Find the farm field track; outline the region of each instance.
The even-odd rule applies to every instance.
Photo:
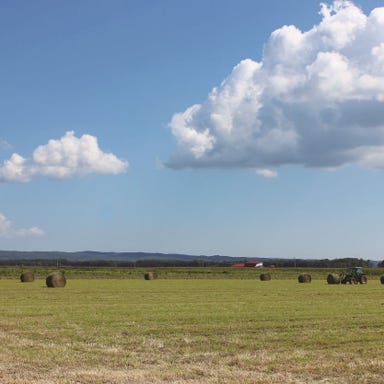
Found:
[[[299,284],[297,277],[262,282],[257,279],[234,278],[162,279],[147,281],[140,279],[104,278],[82,279],[69,277],[65,288],[46,288],[44,279],[39,278],[31,283],[21,283],[0,268],[0,293],[0,384],[85,383],[329,383],[384,383],[384,359],[382,355],[384,336],[384,287],[377,276],[369,277],[368,285],[328,285],[325,280],[328,270],[309,284]]]

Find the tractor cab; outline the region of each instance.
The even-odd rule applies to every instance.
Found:
[[[364,274],[363,271],[362,267],[353,267],[349,270],[351,270],[351,272],[357,276],[359,276],[363,274]]]

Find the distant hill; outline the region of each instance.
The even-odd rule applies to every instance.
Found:
[[[376,267],[379,261],[366,260],[354,258],[330,259],[299,259],[277,258],[249,258],[229,256],[214,255],[210,256],[202,255],[193,255],[173,253],[125,252],[109,252],[87,251],[76,252],[44,251],[16,251],[0,250],[0,265],[14,265],[21,264],[30,265],[34,264],[43,265],[51,265],[55,264],[66,265],[89,265],[140,266],[186,266],[217,265],[228,266],[240,262],[255,261],[259,261],[263,262],[265,266],[275,265],[277,267],[327,267],[329,268],[359,266],[368,267]]]
[[[154,253],[142,252],[108,252],[88,251],[74,252],[42,251],[30,251],[26,252],[20,251],[14,251],[0,250],[0,260],[13,260],[34,259],[45,260],[64,259],[70,261],[98,261],[102,260],[123,261],[129,261],[133,262],[141,260],[166,260],[189,261],[196,260],[218,262],[232,262],[254,260],[255,258],[236,257],[216,255],[211,256],[201,255],[175,254]],[[257,260],[262,260],[264,259],[257,258]]]

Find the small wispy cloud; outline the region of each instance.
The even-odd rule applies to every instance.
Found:
[[[11,150],[12,148],[12,146],[5,140],[1,138],[0,139],[0,149],[7,150]]]
[[[25,158],[19,154],[15,153],[0,166],[0,182],[30,182],[33,178],[42,176],[61,179],[93,173],[104,174],[118,174],[126,171],[128,167],[128,162],[117,158],[114,154],[103,152],[99,147],[98,142],[96,137],[86,134],[78,138],[75,135],[73,131],[69,131],[64,136],[57,140],[50,140],[46,145],[42,145],[36,148],[30,158]]]
[[[35,226],[28,228],[21,228],[15,227],[13,223],[3,214],[0,211],[0,237],[5,238],[29,237],[44,236],[44,231],[41,229]]]
[[[306,32],[292,25],[282,27],[273,32],[264,46],[262,60],[258,62],[251,59],[241,61],[221,85],[213,89],[204,103],[192,105],[183,112],[174,114],[169,124],[171,131],[177,142],[178,150],[167,165],[174,168],[193,167],[219,167],[224,168],[245,167],[262,169],[257,172],[266,177],[274,177],[274,173],[264,170],[290,164],[330,169],[350,164],[356,164],[373,169],[384,170],[384,7],[375,8],[368,15],[350,1],[338,0],[329,5],[321,4],[321,21]]]
[[[275,178],[279,175],[278,174],[275,170],[265,169],[256,169],[256,174],[263,177],[268,178]]]

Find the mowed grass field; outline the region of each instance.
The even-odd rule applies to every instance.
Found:
[[[310,284],[299,284],[296,278],[278,279],[262,282],[257,279],[232,278],[190,279],[172,278],[149,281],[142,279],[68,278],[66,288],[46,288],[43,278],[30,283],[22,283],[12,278],[0,279],[0,383],[64,383],[314,383],[384,383],[384,287],[376,277],[369,280],[367,285],[327,285],[326,272],[321,278],[313,279]]]

